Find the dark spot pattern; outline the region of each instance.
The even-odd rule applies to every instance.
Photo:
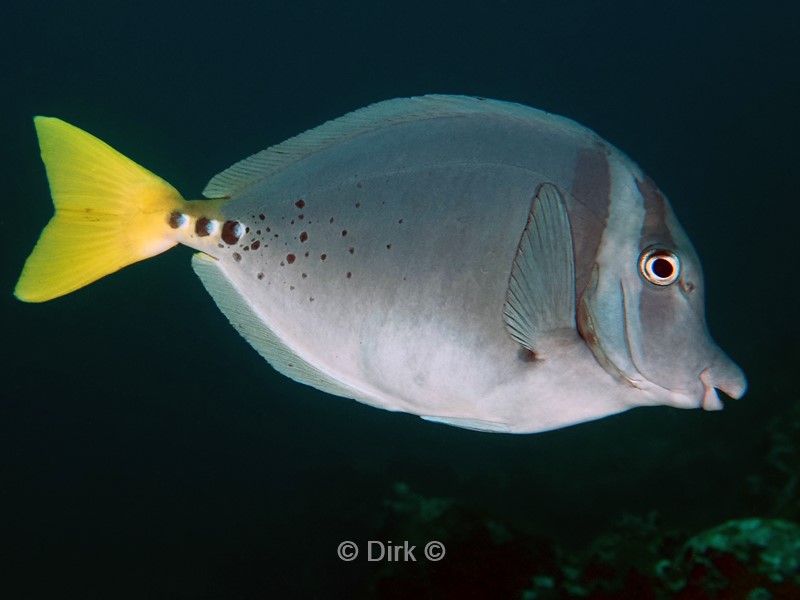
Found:
[[[177,211],[174,211],[169,214],[168,223],[171,228],[176,229],[184,223],[186,219],[185,215]]]
[[[225,221],[225,223],[222,227],[222,241],[231,246],[239,241],[239,237],[242,230],[242,225],[237,221]]]
[[[314,268],[320,269],[319,276],[326,277],[323,273],[329,271],[328,267],[337,267],[329,276],[345,278],[349,283],[354,277],[354,259],[361,219],[349,218],[349,214],[340,214],[332,210],[327,217],[316,212],[313,198],[309,201],[296,197],[286,199],[282,213],[269,214],[269,224],[266,213],[248,213],[245,220],[224,221],[222,239],[231,246],[236,243],[234,260],[240,262],[245,252],[252,251],[251,275],[270,286],[273,282],[286,291],[297,289],[303,290],[303,285],[311,285],[310,291],[319,292],[314,286]],[[370,212],[372,208],[381,213],[379,197],[370,201],[360,192],[347,206],[353,218],[357,215],[352,210],[364,208]],[[289,269],[282,270],[284,277],[276,280],[274,268],[279,265],[283,267],[298,265],[296,273]],[[401,227],[404,223],[404,219],[396,213],[387,221]],[[378,249],[382,243],[387,250],[392,250],[394,241],[375,239]],[[315,267],[305,263],[313,255],[323,264]],[[350,263],[338,268],[349,254]],[[272,239],[274,244],[271,250],[267,242]],[[305,296],[310,302],[314,302],[314,296]],[[255,232],[245,236],[251,228]],[[365,251],[359,247],[360,256]],[[365,216],[362,211],[359,217]]]
[[[195,233],[200,237],[204,237],[208,236],[210,232],[209,230],[210,220],[206,217],[202,216],[196,221],[195,228]]]

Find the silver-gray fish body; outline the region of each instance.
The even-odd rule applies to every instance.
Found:
[[[223,209],[225,217],[247,228],[236,244],[221,243],[215,259],[197,255],[194,269],[233,324],[279,371],[315,387],[389,410],[398,410],[465,427],[490,431],[535,432],[598,418],[642,404],[716,408],[715,387],[740,396],[746,387],[742,373],[712,342],[705,327],[700,264],[664,197],[629,159],[590,131],[566,119],[514,104],[460,97],[437,96],[384,102],[353,113],[233,166],[210,182],[206,196],[233,198]],[[653,286],[637,271],[643,249],[665,246],[681,256],[681,277],[675,286]],[[564,250],[551,256],[574,256],[572,265],[553,257],[549,270],[572,274],[565,283],[555,283],[522,242],[527,234]],[[563,204],[565,225],[541,224]],[[533,211],[544,185],[553,200]],[[534,282],[509,294],[511,280]],[[561,298],[574,298],[566,313]],[[556,315],[550,327],[541,315]]]

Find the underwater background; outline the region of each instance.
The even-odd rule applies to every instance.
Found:
[[[391,1],[69,2],[7,0],[0,7],[0,97],[2,185],[0,287],[3,379],[0,406],[0,596],[6,598],[660,598],[798,598],[800,442],[798,390],[799,270],[800,3],[792,2]],[[189,267],[191,251],[182,247],[123,270],[69,296],[41,305],[24,305],[11,295],[20,269],[53,210],[31,120],[37,114],[56,116],[87,130],[170,182],[188,198],[197,198],[211,176],[250,154],[373,101],[427,93],[459,93],[515,101],[576,119],[630,155],[664,190],[702,259],[706,276],[708,326],[717,342],[744,370],[751,384],[746,396],[717,413],[652,407],[552,432],[522,436],[469,432],[363,406],[292,382],[269,367],[228,324]],[[417,545],[416,562],[367,561],[369,540]],[[437,563],[425,560],[420,551],[432,539],[443,542],[447,555]],[[348,563],[337,558],[337,547],[347,539],[359,544],[362,555]]]

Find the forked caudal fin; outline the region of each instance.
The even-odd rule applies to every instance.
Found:
[[[44,229],[33,251],[26,261],[14,293],[18,299],[28,302],[42,302],[64,295],[135,262],[157,255],[175,245],[178,240],[169,223],[169,215],[174,211],[183,215],[187,203],[171,185],[121,154],[97,138],[58,119],[40,116],[34,119],[56,213]]]

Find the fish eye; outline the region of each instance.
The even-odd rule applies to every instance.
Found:
[[[677,281],[680,275],[680,258],[673,252],[661,247],[651,247],[646,249],[641,253],[638,263],[640,275],[650,283],[660,286],[667,286],[672,284]]]

